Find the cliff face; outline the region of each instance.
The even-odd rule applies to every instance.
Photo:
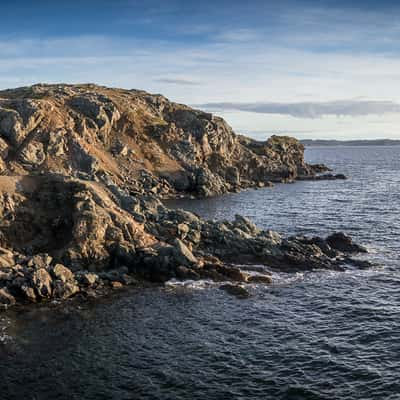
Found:
[[[159,95],[87,85],[38,85],[31,87],[0,92],[0,182],[0,307],[52,298],[64,299],[80,293],[88,296],[140,280],[162,282],[171,279],[205,279],[254,283],[268,283],[272,280],[267,270],[255,276],[242,271],[229,262],[255,263],[290,271],[319,268],[343,269],[347,264],[360,265],[349,254],[365,250],[343,235],[332,236],[326,239],[297,237],[285,239],[275,232],[259,230],[251,221],[239,216],[233,221],[206,221],[191,213],[180,210],[168,210],[159,198],[181,194],[212,195],[251,186],[262,186],[271,181],[287,181],[312,177],[325,167],[308,165],[304,162],[302,145],[295,139],[275,136],[264,142],[258,142],[235,134],[221,118],[174,103]]]
[[[116,185],[133,193],[153,192],[163,196],[174,195],[175,191],[207,196],[237,190],[243,187],[264,185],[270,181],[290,181],[300,177],[311,177],[316,171],[304,162],[302,145],[295,139],[275,136],[264,142],[257,142],[251,139],[236,135],[223,119],[189,107],[171,102],[161,95],[152,95],[142,91],[113,89],[91,85],[37,85],[30,87],[0,92],[0,170],[3,175],[20,175],[50,172]]]

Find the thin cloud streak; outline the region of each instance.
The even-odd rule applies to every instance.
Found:
[[[202,84],[199,82],[186,79],[174,78],[161,78],[159,79],[155,79],[155,82],[163,83],[168,84],[178,85],[187,86],[197,86]]]
[[[240,111],[264,114],[274,114],[287,115],[299,118],[319,118],[324,116],[333,115],[338,117],[343,116],[350,116],[354,117],[358,116],[377,115],[381,115],[389,113],[400,113],[400,104],[390,101],[376,101],[368,100],[364,101],[352,100],[337,100],[339,101],[317,102],[306,102],[290,103],[268,102],[240,103],[230,102],[197,104],[194,106],[212,111],[224,112],[233,111]]]

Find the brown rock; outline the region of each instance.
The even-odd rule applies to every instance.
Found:
[[[15,305],[16,303],[16,299],[10,294],[6,288],[1,288],[0,291],[0,305],[7,306]]]
[[[33,273],[32,280],[34,286],[38,295],[43,298],[48,297],[50,297],[52,293],[52,280],[50,275],[45,268],[40,268]]]
[[[60,280],[55,282],[53,295],[58,298],[63,299],[69,298],[70,297],[78,293],[80,290],[77,284],[73,282],[65,282]]]
[[[62,282],[66,282],[73,279],[74,277],[74,275],[70,269],[66,267],[61,264],[56,264],[52,270],[52,272],[55,278],[61,280]]]

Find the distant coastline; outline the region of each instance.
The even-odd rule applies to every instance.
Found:
[[[387,146],[400,145],[400,140],[388,139],[363,140],[333,140],[305,139],[300,142],[305,146],[344,146],[342,145],[349,146]]]

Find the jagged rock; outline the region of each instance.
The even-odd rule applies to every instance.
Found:
[[[52,293],[52,280],[50,275],[45,268],[41,268],[39,269],[33,273],[32,277],[32,281],[38,295],[43,298],[50,297]]]
[[[354,243],[351,237],[347,236],[342,232],[337,232],[327,237],[326,240],[327,244],[332,248],[344,252],[368,252],[364,247]]]
[[[276,232],[259,230],[248,218],[236,216],[234,221],[206,221],[191,212],[167,209],[159,199],[166,196],[209,196],[248,187],[263,187],[269,182],[292,182],[296,179],[318,179],[324,167],[308,165],[304,160],[304,148],[297,140],[287,137],[274,136],[263,142],[236,135],[223,119],[186,106],[170,102],[165,97],[132,90],[110,89],[93,85],[36,85],[31,87],[0,92],[0,280],[20,302],[34,301],[52,297],[67,298],[81,290],[85,293],[96,292],[102,287],[119,286],[134,283],[136,278],[162,283],[172,278],[245,282],[259,279],[268,284],[268,277],[250,277],[231,263],[256,264],[289,271],[323,268],[339,269],[352,262],[347,254],[366,250],[343,234],[332,235],[326,239],[301,237],[283,238]],[[244,294],[245,287],[230,285],[226,290]]]
[[[25,284],[19,286],[19,289],[22,294],[23,298],[32,303],[36,302],[37,301],[37,297],[34,288],[31,287]]]
[[[16,299],[10,294],[6,288],[0,288],[0,305],[5,306],[11,306],[15,304],[16,304]]]
[[[264,186],[266,182],[316,177],[323,169],[319,166],[314,167],[305,163],[303,155],[304,147],[294,138],[274,136],[265,141],[257,141],[236,135],[223,119],[189,107],[171,102],[163,96],[149,94],[142,91],[114,89],[92,85],[35,85],[29,88],[0,91],[0,139],[6,142],[8,154],[12,154],[13,167],[4,162],[3,147],[0,143],[0,168],[8,174],[17,169],[22,173],[44,172],[59,173],[84,179],[105,179],[132,192],[151,192],[163,195],[176,191],[183,191],[205,196],[220,194],[248,186]],[[132,142],[132,131],[135,138]]]
[[[247,218],[237,214],[236,213],[234,223],[236,227],[237,227],[243,231],[250,234],[255,234],[259,232],[259,230],[255,224]]]
[[[173,254],[177,263],[181,265],[187,266],[189,265],[196,264],[197,263],[197,259],[184,243],[180,240],[179,239],[175,239],[174,241],[174,245]]]
[[[200,278],[200,277],[199,273],[192,269],[184,266],[178,266],[176,269],[176,277],[182,280],[196,280]]]
[[[91,273],[81,273],[83,274],[79,274],[78,278],[81,283],[86,286],[91,286],[95,285],[98,280],[99,280],[99,276],[97,274]]]
[[[27,263],[28,267],[34,267],[38,269],[45,269],[50,265],[52,261],[52,257],[47,254],[37,254],[29,259]]]
[[[53,293],[56,298],[62,299],[66,299],[80,292],[79,286],[76,283],[72,282],[66,282],[61,280],[54,282],[54,293]]]
[[[66,282],[71,280],[75,277],[74,276],[73,272],[69,269],[61,264],[57,264],[53,267],[52,272],[55,278],[65,283]]]
[[[10,267],[10,266],[14,265],[15,261],[14,259],[14,255],[12,251],[2,248],[0,248],[0,268]]]
[[[44,163],[46,156],[44,149],[44,145],[40,142],[31,141],[24,147],[20,154],[20,161],[26,168],[30,169],[34,167],[37,167]]]

